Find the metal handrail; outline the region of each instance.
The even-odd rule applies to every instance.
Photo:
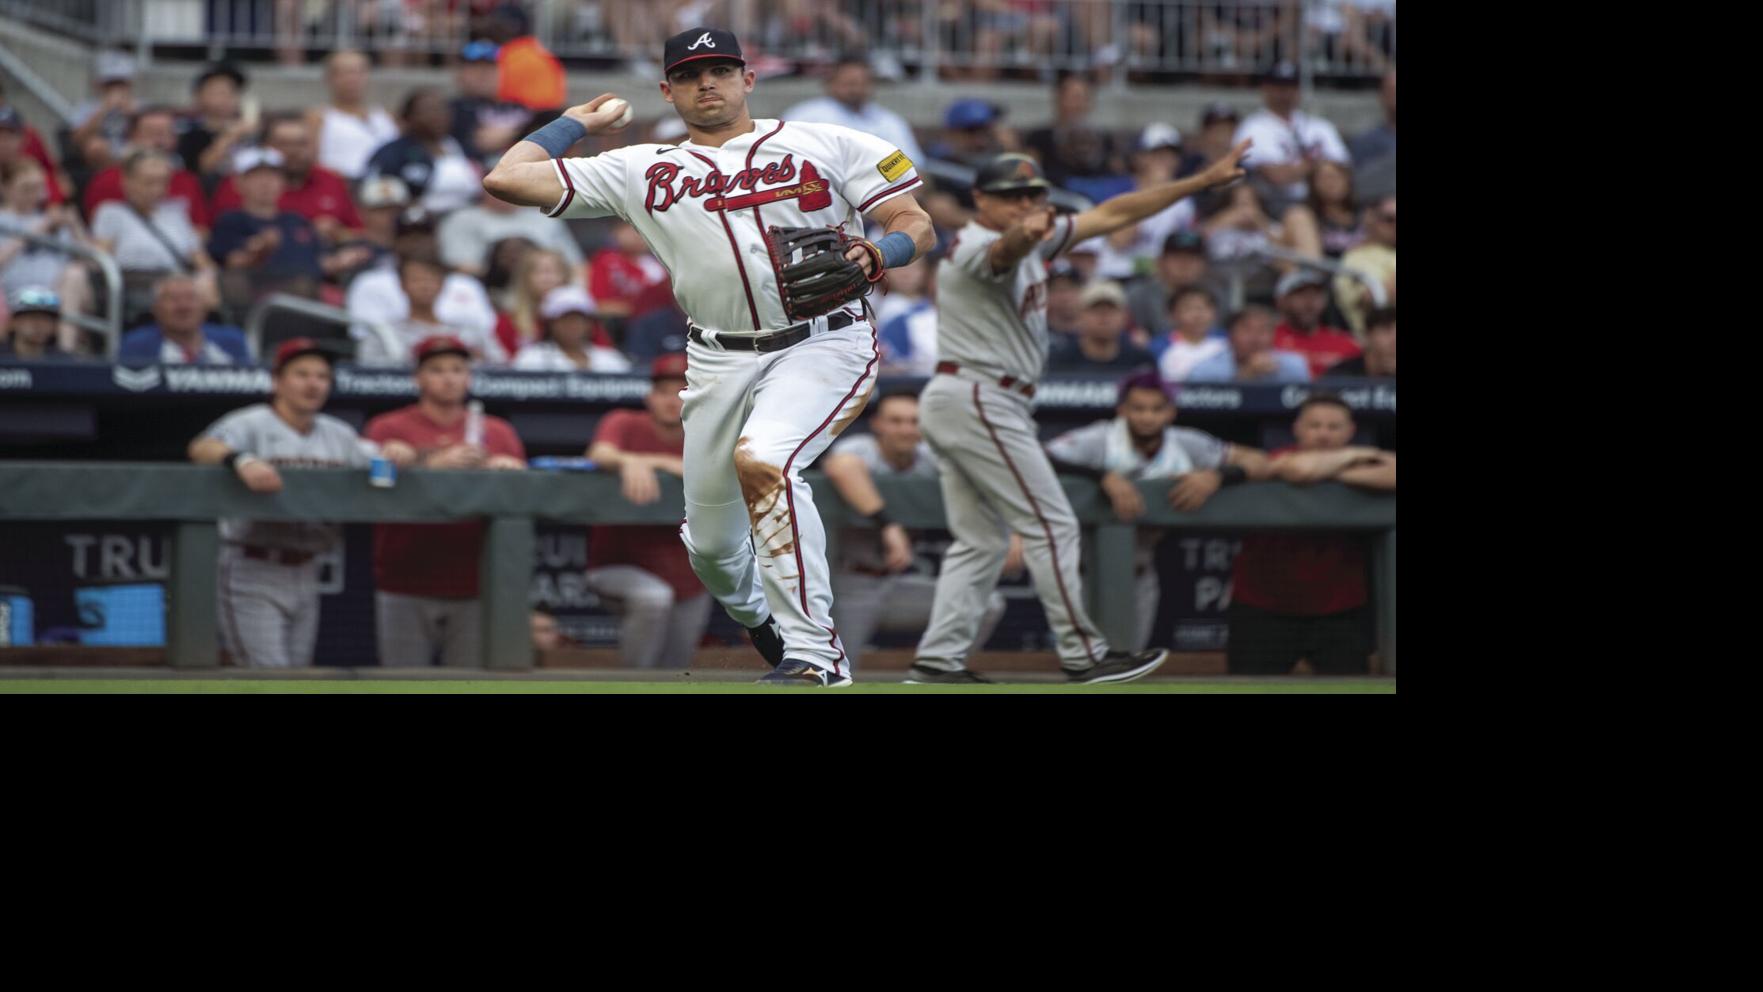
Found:
[[[61,313],[60,319],[105,335],[108,340],[107,357],[114,362],[119,350],[122,324],[123,282],[121,271],[112,256],[102,250],[74,243],[67,243],[35,233],[8,222],[0,221],[0,235],[19,238],[63,253],[80,257],[96,264],[105,281],[106,289],[106,318],[102,320],[83,314]]]
[[[29,64],[12,52],[8,46],[0,43],[0,69],[16,78],[30,95],[38,101],[64,125],[72,125],[74,120],[73,105],[56,89],[31,68]]]
[[[403,354],[404,348],[396,334],[385,322],[358,317],[344,309],[285,293],[277,293],[266,296],[255,304],[247,315],[245,333],[252,353],[263,360],[261,344],[264,322],[272,310],[283,310],[322,320],[338,323],[350,328],[358,326],[365,328],[377,338],[388,354]]]

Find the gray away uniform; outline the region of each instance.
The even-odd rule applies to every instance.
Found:
[[[1057,217],[1049,236],[1007,273],[993,274],[987,257],[1000,234],[972,221],[962,229],[937,275],[940,312],[939,360],[960,364],[958,373],[934,375],[920,396],[923,433],[943,463],[942,488],[950,530],[956,539],[943,559],[931,620],[918,648],[917,663],[932,669],[961,670],[1007,552],[1006,527],[1022,537],[1026,560],[1055,638],[1062,666],[1071,673],[1086,670],[1103,657],[1110,647],[1081,604],[1079,525],[1038,438],[1031,402],[1016,383],[1034,384],[1041,378],[1048,349],[1046,265],[1073,242],[1074,217]],[[1014,383],[1008,389],[999,382],[1006,375]]]
[[[237,662],[248,667],[281,668],[311,666],[319,611],[318,556],[341,544],[341,525],[302,521],[264,521],[230,518],[218,522],[222,544],[218,567],[218,613],[222,644]],[[318,413],[310,433],[301,434],[275,414],[270,404],[257,404],[228,413],[205,431],[203,437],[218,439],[234,451],[251,454],[278,467],[367,467],[369,461],[354,430],[337,418]],[[307,556],[297,564],[283,563],[289,557]],[[271,558],[256,556],[266,550]]]
[[[871,636],[880,631],[899,632],[925,629],[931,616],[937,580],[925,555],[918,553],[918,542],[914,540],[914,562],[904,573],[888,574],[876,530],[849,528],[842,536],[840,557],[833,575],[835,625],[854,671]],[[871,433],[842,437],[829,451],[829,455],[853,455],[861,459],[873,477],[911,477],[935,479],[941,476],[936,455],[924,441],[917,446],[911,467],[898,470],[883,457],[878,441]],[[994,590],[990,593],[974,644],[983,645],[1001,620],[1006,608],[1003,596]]]

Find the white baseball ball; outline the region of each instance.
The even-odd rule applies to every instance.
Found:
[[[634,110],[627,101],[621,98],[613,98],[602,105],[599,109],[602,113],[622,110],[621,114],[609,128],[613,130],[621,129],[629,125],[634,118]]]

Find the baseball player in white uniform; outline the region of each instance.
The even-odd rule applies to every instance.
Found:
[[[888,232],[875,242],[852,245],[844,254],[870,282],[935,245],[931,220],[907,193],[921,184],[913,163],[899,150],[865,133],[834,125],[752,119],[746,105],[755,82],[733,33],[700,26],[667,40],[660,93],[685,123],[688,137],[679,144],[635,144],[590,157],[562,158],[581,137],[627,126],[629,106],[609,93],[571,109],[512,148],[484,180],[486,191],[510,202],[541,207],[553,218],[617,216],[633,224],[672,277],[675,297],[689,318],[687,388],[683,393],[685,521],[681,531],[694,571],[775,668],[760,681],[824,686],[849,684],[849,669],[831,614],[832,597],[822,524],[800,474],[864,408],[875,382],[880,357],[866,305],[858,299],[808,321],[788,318],[780,293],[784,283],[765,236],[771,228],[848,228],[861,237],[862,214]]]
[[[1238,163],[1249,146],[1245,141],[1201,174],[1115,196],[1084,212],[1059,216],[1045,203],[1050,186],[1034,159],[1018,153],[998,156],[979,170],[974,183],[975,216],[957,235],[938,270],[940,318],[937,373],[920,394],[923,433],[943,463],[941,482],[949,527],[956,540],[942,561],[933,613],[906,682],[956,684],[991,681],[964,667],[978,621],[1003,565],[1009,530],[1021,535],[1035,587],[1055,637],[1062,668],[1072,682],[1125,682],[1147,675],[1167,658],[1166,649],[1134,653],[1111,648],[1082,607],[1078,522],[1039,441],[1031,401],[1048,356],[1047,264],[1074,244],[1117,230],[1168,208],[1180,198],[1244,177]]]
[[[218,612],[222,645],[237,664],[255,668],[311,667],[319,617],[318,557],[338,546],[343,538],[340,525],[303,521],[264,521],[230,518],[219,521],[222,544],[218,565]],[[277,492],[283,487],[278,467],[368,467],[369,459],[356,432],[343,421],[319,412],[328,399],[332,379],[331,356],[309,337],[284,342],[273,357],[273,400],[233,411],[213,424],[189,445],[188,456],[197,464],[225,464],[254,492]]]

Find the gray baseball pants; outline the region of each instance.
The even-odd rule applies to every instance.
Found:
[[[933,669],[960,670],[975,640],[989,594],[995,589],[1008,548],[1008,532],[1022,536],[1025,559],[1054,636],[1062,666],[1069,671],[1083,671],[1101,659],[1110,646],[1082,607],[1080,527],[1040,442],[1028,398],[1001,388],[942,373],[931,379],[921,394],[921,424],[925,437],[942,461],[941,486],[949,528],[955,539],[943,558],[930,622],[918,647],[917,663]]]
[[[482,655],[481,606],[479,599],[453,599],[417,596],[378,591],[376,595],[376,629],[380,666],[389,668],[430,667],[438,657],[442,666],[452,668],[479,668]]]
[[[843,570],[834,575],[833,617],[853,672],[870,640],[878,632],[922,631],[929,625],[936,594],[936,579],[928,575],[910,574],[879,576]],[[974,645],[984,645],[1004,615],[1006,605],[1002,595],[993,589],[987,600],[985,612],[979,624]]]
[[[246,557],[239,546],[223,542],[218,561],[218,615],[222,645],[239,666],[254,668],[311,667],[319,618],[318,559],[312,559],[296,566]]]
[[[678,601],[672,586],[654,574],[634,565],[616,565],[590,569],[585,574],[586,583],[610,608],[622,616],[619,635],[622,665],[637,668],[689,668],[708,623],[711,598],[708,592]]]

